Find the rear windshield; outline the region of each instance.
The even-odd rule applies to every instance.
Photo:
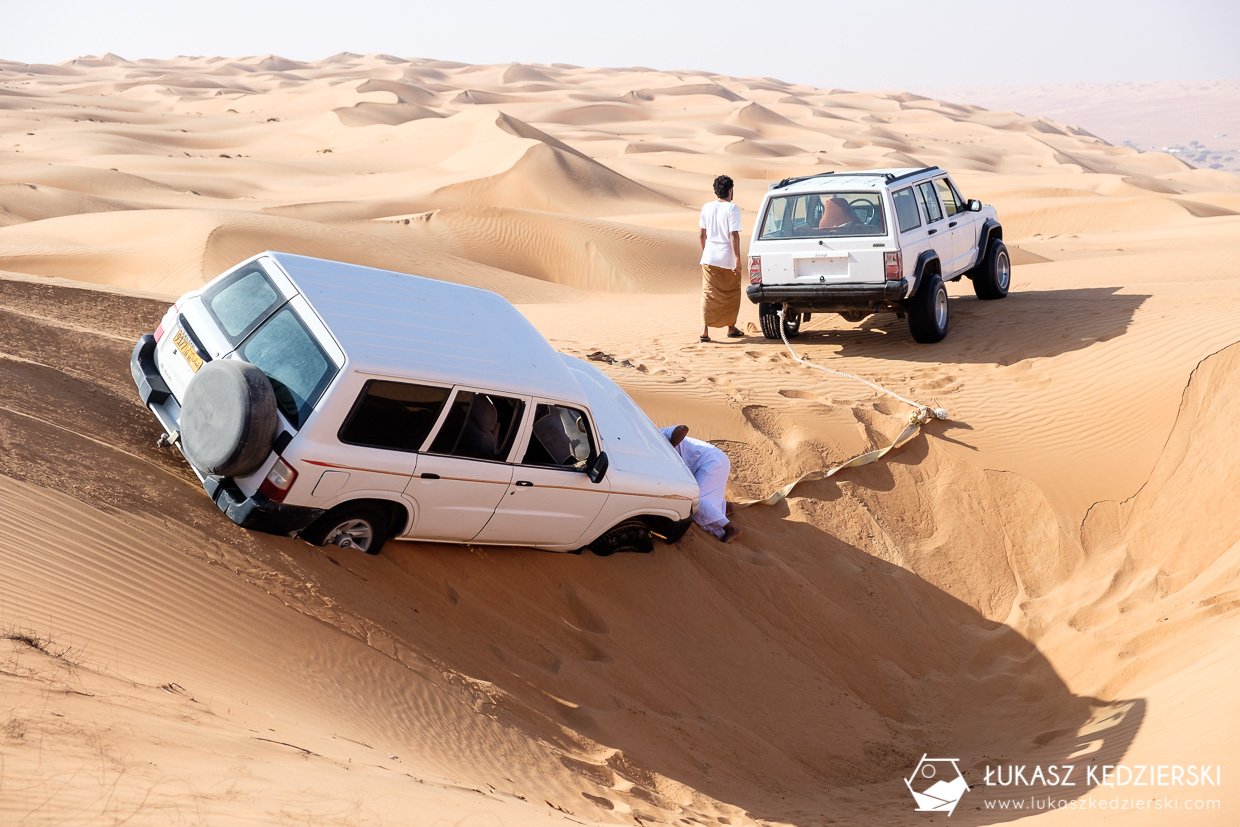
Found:
[[[882,236],[886,234],[885,221],[879,194],[874,192],[838,192],[834,193],[805,193],[771,197],[761,225],[760,239]]]
[[[259,265],[255,263],[227,278],[204,293],[203,300],[208,311],[233,346],[242,340],[278,306],[284,303],[285,298],[276,288]]]
[[[291,307],[285,306],[258,328],[237,351],[243,359],[256,365],[265,373],[273,386],[279,410],[294,427],[298,428],[303,424],[321,395],[337,372],[337,367],[310,333]]]

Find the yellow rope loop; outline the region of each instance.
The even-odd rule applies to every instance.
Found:
[[[908,441],[919,432],[921,427],[933,419],[948,420],[948,412],[942,408],[931,408],[904,398],[870,381],[846,373],[810,363],[797,355],[788,341],[784,327],[784,311],[782,306],[778,312],[781,337],[795,361],[805,366],[858,381],[884,393],[890,395],[914,408],[903,431],[886,447],[869,451],[824,471],[816,471],[807,473],[765,498],[734,503],[734,508],[739,509],[754,505],[774,505],[784,499],[802,482],[827,478],[844,469],[868,464],[876,461]]]

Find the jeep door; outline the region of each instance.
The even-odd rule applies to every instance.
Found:
[[[934,181],[926,180],[914,185],[919,205],[926,220],[926,233],[929,237],[929,245],[938,255],[942,272],[942,276],[945,281],[955,274],[958,255],[956,251],[954,230],[956,225],[949,221],[940,200]]]
[[[597,440],[587,412],[566,404],[538,400],[522,434],[513,480],[487,525],[474,539],[480,542],[537,545],[571,545],[579,540],[602,509],[609,495],[610,485],[606,476],[596,484],[590,480],[585,470],[597,454]]]
[[[959,194],[948,176],[934,178],[934,184],[940,198],[948,224],[947,228],[952,237],[952,259],[950,263],[944,261],[944,276],[954,275],[970,268],[976,263],[976,254],[981,225],[980,214],[968,211],[966,202]]]
[[[513,467],[509,462],[529,400],[478,389],[458,387],[423,451],[418,456],[416,470],[405,491],[415,504],[414,524],[406,536],[414,539],[464,542],[474,539],[491,518],[513,479]]]

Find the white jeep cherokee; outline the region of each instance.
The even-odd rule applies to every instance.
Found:
[[[948,298],[944,283],[968,276],[979,299],[998,299],[1007,296],[1010,282],[1010,262],[995,209],[964,197],[945,171],[932,167],[829,173],[786,179],[771,186],[763,199],[749,248],[750,285],[746,294],[758,305],[763,334],[770,339],[796,336],[812,312],[837,312],[850,321],[860,321],[874,312],[892,311],[908,320],[911,334],[917,342],[931,343],[943,340],[949,326]]]

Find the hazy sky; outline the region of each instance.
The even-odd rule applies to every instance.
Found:
[[[0,0],[0,60],[50,63],[108,51],[129,59],[201,55],[245,56],[271,53],[298,60],[314,60],[344,51],[435,58],[472,63],[525,62],[704,70],[738,76],[763,75],[824,88],[910,88],[931,85],[1020,85],[1045,83],[1240,78],[1240,4],[1233,0],[1179,0],[1171,3],[1148,0],[939,0],[860,0],[839,4],[813,0],[673,2],[669,0],[623,0],[606,4],[555,0],[440,0],[434,3],[386,0],[268,2],[264,0],[45,0]]]

